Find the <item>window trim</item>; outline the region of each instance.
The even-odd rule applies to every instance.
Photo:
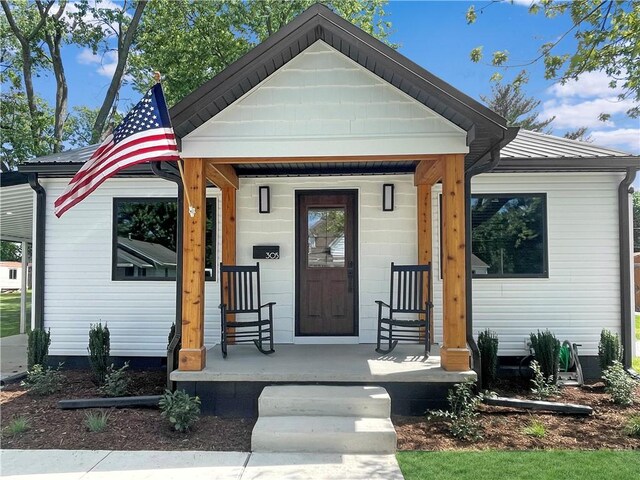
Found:
[[[542,225],[543,247],[543,256],[542,261],[543,271],[540,273],[526,273],[518,274],[514,273],[502,274],[488,274],[484,275],[472,274],[472,279],[549,279],[549,260],[548,249],[549,245],[548,238],[548,196],[546,192],[505,192],[503,193],[471,193],[471,198],[476,197],[488,198],[511,197],[542,197],[544,206],[543,211]],[[439,247],[440,253],[440,276],[442,279],[443,273],[443,251],[442,247],[443,235],[443,213],[442,194],[439,194],[440,233],[439,237],[440,243]],[[471,251],[473,254],[473,245],[470,245]],[[473,243],[473,231],[471,237]]]
[[[156,282],[160,281],[169,282],[175,282],[178,277],[128,277],[123,275],[119,275],[117,271],[117,224],[118,208],[119,204],[129,202],[145,203],[166,202],[177,202],[177,197],[112,197],[112,227],[111,248],[112,252],[111,271],[111,281],[140,282]],[[218,228],[217,223],[217,201],[216,197],[207,197],[206,200],[207,205],[211,205],[212,211],[212,222],[213,226],[211,234],[213,247],[212,272],[212,276],[204,278],[206,282],[217,282],[217,232]],[[176,256],[180,253],[176,252]]]

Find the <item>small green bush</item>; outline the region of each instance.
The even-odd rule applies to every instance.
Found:
[[[603,372],[612,365],[614,361],[622,362],[622,349],[618,335],[604,328],[601,333],[600,340],[598,347],[598,352],[600,367]]]
[[[28,344],[27,349],[28,363],[27,361],[28,368],[32,368],[35,365],[47,365],[48,352],[51,341],[50,336],[50,331],[45,331],[42,329],[36,328],[28,333]]]
[[[127,395],[130,383],[130,379],[129,375],[126,371],[130,364],[126,361],[120,369],[115,369],[113,363],[109,367],[102,386],[99,387],[99,391],[104,395],[111,397],[121,397]]]
[[[41,396],[49,395],[59,391],[62,385],[62,373],[60,372],[62,365],[61,363],[56,369],[49,367],[44,367],[40,364],[36,364],[31,369],[27,371],[26,379],[21,382],[21,386],[25,387],[30,394]]]
[[[444,420],[449,423],[449,430],[454,437],[464,440],[478,440],[482,439],[482,428],[479,422],[477,408],[484,398],[484,394],[474,394],[475,384],[471,381],[463,383],[454,385],[454,387],[449,390],[447,398],[450,406],[450,411],[437,410],[429,413],[428,418],[430,420],[435,418]]]
[[[30,426],[29,422],[26,418],[22,416],[14,417],[5,428],[5,432],[9,435],[14,436],[19,435],[29,430]]]
[[[531,333],[530,338],[534,353],[534,357],[540,366],[543,374],[546,379],[551,377],[553,384],[557,383],[559,367],[560,346],[560,341],[548,329],[543,332]]]
[[[560,394],[559,387],[554,382],[552,376],[545,377],[538,362],[534,360],[531,365],[534,375],[533,379],[531,381],[533,385],[531,390],[537,400],[543,400]]]
[[[490,388],[495,381],[497,372],[497,368],[498,356],[497,356],[499,341],[496,333],[487,328],[486,330],[480,333],[478,337],[478,347],[480,352],[481,362],[481,370],[482,384],[483,388]]]
[[[103,411],[97,412],[85,412],[85,425],[90,432],[96,433],[101,432],[105,430],[107,426],[108,420],[110,413]]]
[[[110,364],[109,360],[110,352],[110,333],[108,327],[100,323],[90,326],[88,351],[89,355],[89,361],[95,383],[99,385],[103,384]]]
[[[614,360],[612,365],[604,371],[603,377],[606,384],[605,391],[610,395],[613,402],[620,405],[628,406],[633,404],[634,390],[637,384],[637,383],[632,377],[628,375],[620,361]]]
[[[533,419],[527,426],[523,428],[523,434],[537,438],[544,438],[547,432],[545,427],[543,423],[537,420]]]
[[[200,412],[200,400],[198,396],[192,397],[183,390],[176,390],[174,393],[167,389],[165,393],[161,398],[159,404],[161,411],[161,415],[169,420],[175,430],[182,432],[187,432],[198,419]]]
[[[640,437],[640,415],[632,415],[627,421],[624,430],[625,434],[629,436],[636,437]]]

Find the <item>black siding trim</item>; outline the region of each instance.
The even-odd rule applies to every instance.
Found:
[[[619,227],[620,272],[621,302],[621,339],[624,350],[623,353],[623,363],[626,368],[630,368],[632,364],[633,350],[633,343],[635,340],[632,336],[632,325],[634,313],[634,309],[632,301],[631,248],[631,242],[630,205],[629,194],[633,192],[632,184],[635,178],[637,172],[637,168],[628,168],[625,176],[619,185],[618,192]]]
[[[36,269],[34,283],[35,290],[33,301],[33,306],[35,318],[35,328],[44,328],[44,297],[45,275],[45,239],[46,217],[46,191],[39,182],[37,174],[33,173],[28,176],[28,181],[31,187],[36,193],[36,218],[35,247],[34,257]]]

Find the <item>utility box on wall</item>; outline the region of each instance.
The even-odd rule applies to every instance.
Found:
[[[274,246],[253,246],[253,259],[280,259],[280,248],[278,244]]]

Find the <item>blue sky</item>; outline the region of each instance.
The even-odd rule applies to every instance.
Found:
[[[485,64],[473,64],[468,55],[474,47],[483,46],[487,59],[494,50],[508,49],[512,63],[524,63],[536,57],[541,43],[557,39],[570,26],[567,18],[548,19],[528,14],[529,0],[515,0],[514,4],[491,4],[473,25],[466,25],[465,12],[473,2],[477,9],[491,2],[443,1],[391,1],[386,8],[393,26],[391,41],[400,45],[399,51],[412,60],[474,98],[490,92],[490,77],[497,69]],[[526,93],[541,100],[541,118],[557,116],[552,125],[554,134],[561,135],[578,127],[587,126],[595,143],[636,154],[640,153],[640,120],[627,118],[623,113],[629,106],[616,100],[616,93],[607,87],[608,80],[604,75],[597,73],[584,74],[580,81],[561,86],[544,79],[542,62],[527,67],[531,79],[525,87]],[[67,46],[63,54],[69,82],[69,105],[98,106],[105,94],[115,61],[113,57],[94,57],[90,51]],[[120,109],[125,111],[142,96],[126,85],[121,94]],[[40,94],[52,102],[54,93],[52,77],[42,77],[36,84]],[[576,43],[569,34],[559,46],[559,53],[572,51]],[[500,72],[509,80],[519,72],[519,67]],[[604,123],[597,119],[600,113],[612,113],[611,121]]]

